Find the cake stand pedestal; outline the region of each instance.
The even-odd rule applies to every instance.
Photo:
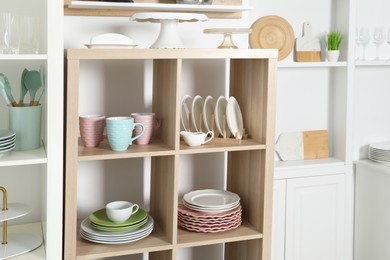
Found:
[[[161,25],[160,32],[158,37],[154,43],[152,44],[150,48],[184,48],[184,45],[181,39],[178,29],[178,23],[183,22],[191,22],[206,21],[208,20],[207,16],[202,14],[188,13],[179,13],[157,12],[146,12],[144,13],[137,13],[132,16],[130,20],[139,22],[143,22],[160,23]]]
[[[205,29],[204,32],[205,33],[219,34],[223,34],[223,40],[220,46],[217,47],[219,48],[227,48],[234,49],[238,48],[234,43],[232,38],[232,34],[247,34],[251,33],[252,30],[248,28],[213,28],[209,29]]]

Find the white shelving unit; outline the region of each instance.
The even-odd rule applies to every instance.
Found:
[[[0,55],[0,71],[6,74],[10,80],[14,97],[19,97],[20,78],[23,68],[34,69],[38,70],[42,65],[46,78],[46,92],[42,100],[43,110],[42,145],[39,149],[28,151],[11,151],[0,158],[0,177],[4,186],[8,191],[8,202],[18,202],[29,205],[32,209],[32,213],[23,218],[8,221],[8,233],[28,232],[42,236],[44,242],[37,250],[12,258],[19,260],[35,260],[62,259],[62,251],[63,173],[63,51],[63,35],[62,31],[63,15],[63,4],[57,1],[39,0],[32,2],[7,0],[2,2],[2,11],[19,14],[36,16],[40,18],[41,26],[41,41],[39,54]],[[3,101],[0,106],[1,128],[8,128],[8,110]]]

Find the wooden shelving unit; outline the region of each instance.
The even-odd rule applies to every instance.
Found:
[[[171,49],[68,49],[67,54],[67,78],[66,153],[65,222],[64,259],[92,259],[142,253],[149,253],[149,259],[176,259],[177,249],[225,243],[225,260],[237,259],[248,260],[270,259],[271,246],[272,192],[274,162],[275,84],[277,61],[277,50],[271,50]],[[125,152],[118,153],[110,150],[106,140],[99,147],[91,149],[84,148],[79,144],[78,125],[79,86],[80,66],[82,62],[92,60],[134,60],[142,63],[146,60],[153,60],[153,92],[152,111],[164,122],[157,136],[150,145],[142,146],[133,145]],[[156,224],[152,234],[146,238],[136,242],[116,246],[95,244],[84,240],[78,235],[79,226],[77,196],[78,162],[85,160],[93,161],[135,158],[151,157],[150,204],[150,213]],[[221,60],[229,63],[229,93],[240,102],[245,125],[250,137],[239,144],[223,144],[211,142],[200,147],[187,147],[180,142],[180,119],[182,88],[180,81],[183,63],[186,59]],[[238,229],[215,234],[190,232],[177,227],[178,187],[180,156],[185,155],[227,152],[228,161],[226,174],[227,189],[240,195],[243,211],[243,223]]]

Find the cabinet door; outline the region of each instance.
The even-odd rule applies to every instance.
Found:
[[[275,180],[273,190],[273,206],[272,237],[272,253],[271,260],[284,260],[285,244],[285,218],[286,196],[286,180]]]
[[[286,223],[285,260],[344,260],[345,253],[343,252],[345,245],[345,208],[346,204],[345,185],[345,176],[341,174],[339,175],[334,175],[315,177],[288,179],[287,184]]]

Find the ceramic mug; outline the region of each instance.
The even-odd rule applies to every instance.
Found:
[[[121,222],[125,222],[127,220],[134,214],[138,211],[139,207],[138,205],[127,201],[113,201],[115,202],[111,202],[106,205],[106,212],[107,216],[111,221],[119,223]]]
[[[115,151],[123,151],[127,150],[128,146],[131,145],[133,141],[140,137],[144,134],[144,127],[142,123],[135,123],[134,118],[130,117],[110,117],[106,118],[106,122],[107,134],[108,139],[111,149]],[[140,126],[142,129],[140,133],[132,138],[133,131],[136,126]]]
[[[93,114],[89,115],[83,115],[79,116],[79,125],[80,135],[82,142],[85,147],[98,147],[100,142],[103,140],[103,135],[105,124],[105,115],[101,114]]]
[[[135,143],[140,145],[149,144],[152,137],[156,129],[160,127],[161,123],[161,122],[155,115],[155,113],[132,113],[131,115],[137,123],[142,123],[144,126],[144,134],[139,138],[135,140]],[[136,126],[134,130],[134,135],[138,135],[142,130],[140,126]]]
[[[214,132],[212,131],[208,131],[207,133],[199,132],[195,132],[181,131],[180,134],[183,138],[185,143],[190,146],[200,146],[200,145],[208,143],[210,141],[214,138]],[[210,138],[206,139],[208,135],[209,137]]]

